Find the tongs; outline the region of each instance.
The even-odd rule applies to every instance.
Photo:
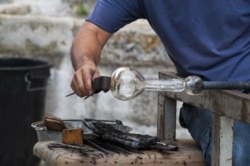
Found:
[[[99,76],[101,77],[96,77],[92,82],[92,86],[94,93],[95,94],[96,94],[102,91],[106,93],[107,92],[110,90],[111,77],[105,76]],[[68,97],[75,94],[75,92],[73,92],[69,94],[64,97]],[[90,96],[87,96],[83,99],[86,99]]]

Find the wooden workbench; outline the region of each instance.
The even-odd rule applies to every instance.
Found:
[[[54,142],[37,142],[33,149],[34,156],[35,155],[43,160],[43,163],[48,166],[88,166],[99,165],[104,166],[121,165],[119,166],[126,165],[137,165],[152,166],[152,165],[156,166],[160,165],[169,166],[205,166],[204,160],[201,151],[197,145],[191,140],[179,140],[174,143],[179,147],[179,151],[168,151],[164,153],[159,151],[141,151],[144,153],[122,154],[114,153],[106,154],[94,149],[86,144],[84,147],[87,150],[93,150],[90,152],[88,152],[88,155],[84,155],[78,150],[58,148],[49,149],[47,145]]]

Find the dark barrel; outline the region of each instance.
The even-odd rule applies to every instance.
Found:
[[[0,166],[35,166],[39,163],[39,159],[32,154],[33,146],[37,141],[37,137],[35,131],[31,127],[32,122],[41,120],[44,116],[44,112],[46,92],[47,81],[50,75],[50,69],[51,65],[49,62],[41,60],[28,58],[0,58],[0,134]]]

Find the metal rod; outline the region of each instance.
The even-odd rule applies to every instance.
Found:
[[[156,142],[157,145],[160,145],[164,148],[170,150],[174,150],[174,151],[178,150],[178,146],[173,145],[164,143],[165,142]]]
[[[75,92],[73,92],[71,93],[66,95],[65,97],[67,97],[71,96],[75,94]]]
[[[106,154],[110,154],[110,151],[107,150],[103,148],[91,140],[86,138],[84,138],[85,143],[101,151]]]
[[[67,97],[71,96],[75,94],[75,92],[73,92],[71,93],[66,95],[65,97]],[[90,96],[85,96],[84,99],[86,99]]]
[[[234,90],[249,90],[250,88],[250,81],[237,81],[233,82],[227,81],[203,81],[203,87],[201,88],[206,89],[217,89]]]

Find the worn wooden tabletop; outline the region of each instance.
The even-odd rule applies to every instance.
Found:
[[[201,151],[197,145],[191,140],[179,140],[174,143],[179,147],[179,151],[172,151],[162,152],[154,150],[146,151],[142,151],[142,153],[122,154],[114,153],[106,154],[94,149],[88,145],[84,145],[84,150],[88,150],[87,155],[85,155],[78,150],[74,149],[54,148],[51,149],[47,146],[52,143],[57,143],[55,142],[37,142],[33,149],[33,154],[42,159],[47,166],[78,166],[82,165],[87,166],[99,165],[103,166],[120,165],[141,165],[150,166],[154,165],[156,166],[160,165],[169,166],[186,166],[190,165],[195,166],[201,166],[205,165],[203,157]]]

